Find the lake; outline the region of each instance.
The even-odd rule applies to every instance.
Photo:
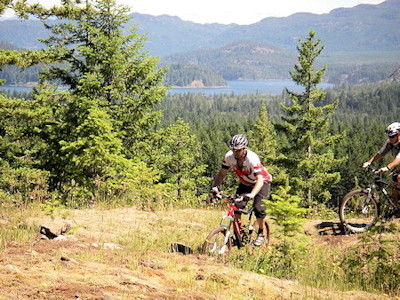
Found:
[[[228,81],[228,86],[221,88],[203,88],[199,89],[195,88],[174,88],[169,91],[170,94],[195,93],[201,93],[206,95],[219,94],[231,94],[231,93],[240,95],[247,94],[254,94],[259,93],[275,95],[280,95],[286,87],[291,91],[298,92],[303,91],[303,88],[296,85],[293,81],[285,80],[269,80],[267,81]],[[0,88],[9,91],[29,92],[32,88],[28,87],[2,86]],[[322,89],[334,87],[334,84],[322,83],[318,86]]]
[[[227,81],[229,87],[219,88],[209,88],[195,89],[187,88],[171,89],[170,93],[174,94],[181,93],[202,93],[207,95],[214,94],[229,94],[233,93],[242,95],[243,94],[249,94],[262,93],[276,95],[280,95],[287,87],[290,91],[299,92],[304,91],[303,87],[297,86],[293,81],[285,80],[270,80],[266,81]],[[334,84],[325,83],[321,83],[318,88],[324,89],[334,87]]]

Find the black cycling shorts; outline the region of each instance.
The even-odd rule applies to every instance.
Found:
[[[263,186],[259,192],[255,197],[253,203],[254,210],[256,218],[263,218],[266,216],[264,199],[268,199],[270,190],[270,182],[265,181]],[[246,194],[251,192],[253,188],[253,186],[248,186],[241,183],[240,184],[236,190],[236,194],[241,195]],[[247,203],[238,203],[236,206],[239,208],[244,208]]]

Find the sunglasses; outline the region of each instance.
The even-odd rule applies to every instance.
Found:
[[[397,137],[397,134],[388,136],[389,138],[390,139]]]

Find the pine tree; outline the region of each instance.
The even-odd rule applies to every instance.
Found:
[[[251,135],[249,139],[251,148],[257,153],[263,163],[267,164],[273,164],[276,158],[277,150],[276,132],[272,123],[269,119],[268,116],[267,106],[263,103],[260,108],[257,119],[253,127]]]
[[[301,198],[298,196],[289,194],[290,187],[286,186],[280,186],[276,192],[272,196],[273,201],[268,201],[267,208],[267,212],[274,217],[275,221],[278,226],[278,230],[285,236],[294,236],[302,232],[302,226],[305,220],[303,217],[306,213],[306,209],[300,206]]]
[[[155,104],[162,100],[166,92],[163,81],[166,69],[157,67],[158,59],[149,56],[142,50],[144,39],[138,36],[134,27],[128,35],[123,34],[123,25],[129,20],[127,7],[118,5],[115,0],[65,0],[61,5],[47,9],[38,4],[27,5],[25,1],[18,1],[13,7],[21,17],[26,17],[30,14],[44,20],[56,17],[60,21],[46,26],[53,34],[43,41],[49,49],[29,55],[34,57],[27,62],[59,62],[41,73],[39,86],[35,89],[33,102],[47,108],[45,117],[41,117],[42,124],[37,127],[37,134],[47,146],[43,148],[38,156],[42,168],[51,172],[53,188],[60,188],[73,182],[83,186],[93,191],[95,178],[112,181],[119,176],[134,177],[130,173],[134,168],[131,163],[138,164],[144,173],[153,174],[140,161],[140,150],[136,145],[148,135],[148,130],[158,119],[158,113],[153,113],[152,109]],[[59,91],[49,83],[55,83],[66,86],[68,91]],[[15,62],[19,62],[24,54],[18,54]]]
[[[180,201],[184,199],[188,200],[193,199],[203,191],[206,184],[208,187],[208,179],[203,175],[206,167],[201,161],[201,148],[197,136],[191,132],[190,126],[181,119],[178,119],[176,122],[165,128],[162,128],[153,134],[153,144],[143,145],[146,149],[148,155],[148,159],[151,165],[160,172],[160,182],[166,184],[168,189],[176,193],[175,197]]]
[[[289,144],[287,151],[288,163],[288,169],[294,182],[292,186],[296,187],[296,191],[306,200],[305,206],[311,207],[317,202],[323,202],[330,199],[328,188],[340,180],[340,174],[332,171],[344,160],[335,159],[333,154],[332,147],[341,136],[329,133],[329,123],[330,117],[338,105],[338,101],[332,104],[323,106],[319,104],[325,97],[325,92],[319,90],[318,85],[321,81],[327,67],[318,70],[314,70],[314,64],[324,47],[320,45],[320,40],[315,40],[315,32],[311,30],[306,40],[300,41],[300,46],[297,47],[299,64],[295,65],[294,69],[290,74],[293,80],[299,85],[304,87],[304,92],[298,93],[287,91],[291,101],[291,106],[281,105],[286,115],[282,117],[284,121],[283,127],[285,128]]]

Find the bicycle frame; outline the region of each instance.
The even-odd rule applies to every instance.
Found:
[[[369,185],[370,186],[363,191],[367,192],[369,196],[375,197],[373,189],[374,190],[378,192],[380,191],[385,197],[385,198],[390,205],[390,206],[394,208],[396,204],[394,204],[391,196],[385,187],[390,185],[391,184],[382,179],[382,175],[380,173],[380,176],[376,176],[373,180]],[[374,173],[378,172],[374,169],[369,169],[367,170],[371,172]],[[377,199],[376,199],[379,204],[383,203]]]
[[[223,215],[219,226],[211,231],[206,238],[201,248],[201,253],[206,254],[214,255],[216,254],[222,257],[229,254],[232,246],[237,246],[239,249],[248,244],[252,245],[255,241],[255,235],[259,226],[258,220],[254,221],[253,214],[254,208],[252,207],[247,210],[243,209],[237,207],[237,202],[242,201],[238,197],[229,195],[219,194],[210,200],[212,201],[225,199],[225,203],[229,204],[227,212]],[[270,233],[269,226],[266,220],[263,221],[264,234],[265,238],[262,245],[267,248],[269,243]],[[244,221],[245,224],[242,223],[242,219],[239,215],[249,215],[248,222]]]
[[[239,249],[244,246],[243,239],[244,232],[243,227],[247,227],[249,231],[252,230],[251,220],[252,218],[254,208],[252,206],[249,210],[245,210],[237,208],[234,200],[230,199],[224,203],[230,203],[228,213],[222,217],[220,224],[221,227],[225,227],[227,229],[226,231],[224,243],[225,245],[228,242],[231,234],[230,231],[231,226],[233,225],[233,230],[235,237],[236,241],[236,245]],[[247,226],[245,225],[242,226],[242,220],[236,216],[242,214],[249,215],[248,222]],[[228,224],[225,224],[226,220],[228,220]]]

